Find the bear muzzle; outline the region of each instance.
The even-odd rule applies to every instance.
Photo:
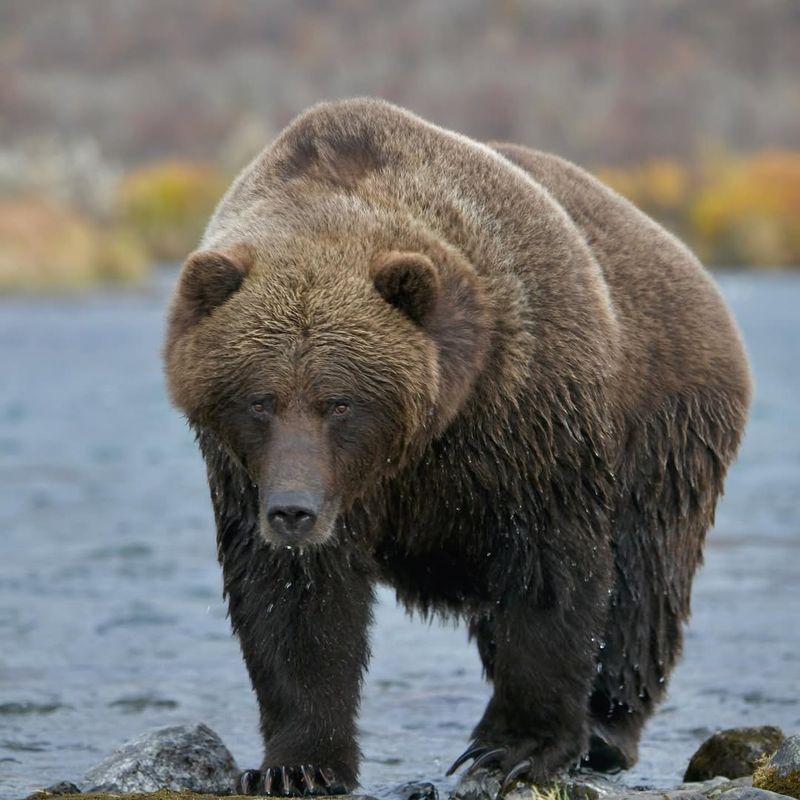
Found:
[[[274,533],[289,543],[299,543],[309,535],[313,530],[318,518],[322,502],[322,494],[309,491],[278,491],[270,493],[266,500],[265,507],[265,513],[268,524]]]
[[[303,547],[316,545],[325,541],[332,535],[335,521],[338,515],[338,503],[329,498],[327,500],[322,492],[306,489],[276,490],[262,494],[260,519],[261,535],[266,542],[279,547]]]

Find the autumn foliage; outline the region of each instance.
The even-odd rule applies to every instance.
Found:
[[[17,290],[78,290],[103,282],[131,283],[141,279],[147,274],[150,264],[148,256],[137,240],[126,232],[106,227],[71,209],[39,196],[12,200],[0,200],[0,291]]]
[[[181,259],[196,246],[208,217],[224,191],[228,180],[211,165],[180,161],[168,161],[148,166],[130,173],[120,184],[117,197],[118,212],[121,223],[140,239],[153,259],[159,261]]]
[[[76,290],[104,282],[133,283],[143,279],[157,262],[180,260],[196,246],[209,216],[229,180],[213,167],[203,164],[170,161],[146,166],[128,173],[118,184],[113,201],[104,214],[92,213],[75,202],[67,202],[39,194],[0,198],[0,291],[23,290]]]
[[[630,167],[597,169],[597,176],[678,234],[698,253],[705,263],[715,266],[800,266],[800,151],[761,151],[746,157],[716,153],[687,166],[668,159],[656,159]]]
[[[165,161],[146,165],[122,176],[106,213],[99,215],[65,202],[34,194],[0,199],[0,290],[74,289],[110,281],[130,283],[142,279],[156,262],[179,261],[197,246],[207,220],[232,177],[210,164],[187,161]],[[687,165],[668,158],[656,158],[632,165],[597,168],[597,176],[685,240],[709,267],[800,266],[800,152],[775,150],[740,157],[716,152]]]

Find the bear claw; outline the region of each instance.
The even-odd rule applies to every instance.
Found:
[[[470,745],[471,746],[459,756],[456,759],[449,768],[446,773],[447,776],[451,776],[460,766],[468,760],[477,756],[486,751],[486,747],[479,745],[478,746]]]
[[[347,789],[336,777],[332,769],[324,768],[316,768],[310,765],[288,766],[283,765],[260,770],[246,770],[241,773],[237,781],[236,792],[244,795],[291,796],[310,796],[346,794]]]
[[[467,770],[465,775],[471,775],[479,769],[489,766],[499,766],[503,759],[508,753],[508,748],[504,747],[494,748],[482,745],[473,744],[456,759],[446,774],[451,775],[468,760],[475,759]],[[530,758],[525,758],[514,765],[502,778],[497,797],[502,797],[512,786],[518,778],[528,772],[532,768],[533,764]]]
[[[511,768],[503,780],[500,787],[499,795],[504,795],[518,777],[529,771],[532,766],[532,763],[530,759],[524,759]]]
[[[260,772],[253,770],[245,770],[238,777],[235,789],[236,792],[245,795],[249,795],[256,794],[258,790],[258,785],[261,778]]]
[[[479,768],[493,761],[499,761],[506,755],[507,751],[506,747],[494,748],[495,749],[482,745],[477,745],[473,744],[453,762],[446,775],[450,776],[463,764],[470,759],[475,759],[467,771],[467,774],[471,774]]]
[[[500,748],[492,749],[488,750],[477,757],[468,769],[466,774],[471,775],[480,768],[487,764],[500,761],[505,756],[507,752],[506,748],[502,747]]]

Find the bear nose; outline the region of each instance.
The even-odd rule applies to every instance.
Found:
[[[296,539],[308,534],[313,528],[316,522],[321,502],[321,498],[319,494],[306,491],[283,491],[271,493],[267,498],[266,509],[267,520],[274,531],[287,539]]]

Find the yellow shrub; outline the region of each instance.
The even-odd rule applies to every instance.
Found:
[[[131,281],[142,278],[148,272],[148,262],[141,247],[118,232],[104,230],[92,222],[72,211],[40,198],[0,200],[0,291],[16,290],[71,289],[86,287],[100,280]]]
[[[643,208],[642,198],[639,183],[637,170],[618,167],[600,167],[595,170],[595,174],[598,179],[607,185],[639,207]]]
[[[707,263],[718,265],[800,265],[800,152],[766,151],[738,159],[726,153],[715,152],[702,159],[693,172],[670,159],[657,159],[629,167],[603,168],[597,170],[598,177],[685,239]]]
[[[117,206],[121,221],[144,245],[153,258],[159,260],[172,260],[181,259],[196,246],[206,222],[216,203],[223,194],[227,181],[217,170],[210,166],[188,162],[170,161],[155,164],[133,172],[124,179],[118,190]]]
[[[687,201],[690,184],[690,177],[685,167],[671,159],[657,158],[632,167],[620,168],[603,167],[597,170],[597,177],[644,210],[656,216],[665,213],[672,213],[681,209]]]
[[[720,263],[766,265],[800,265],[800,152],[768,151],[735,163],[730,169],[709,182],[699,193],[691,205],[689,217],[696,244],[702,254]]]

